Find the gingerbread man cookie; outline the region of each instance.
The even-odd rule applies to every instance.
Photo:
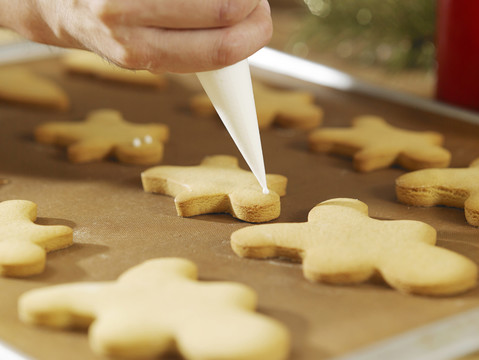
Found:
[[[152,86],[156,87],[163,88],[167,85],[167,80],[165,76],[161,74],[154,74],[145,70],[132,70],[121,68],[111,63],[92,52],[80,50],[72,50],[63,56],[62,61],[65,66],[70,72],[75,73],[93,76],[98,78],[132,84]]]
[[[15,66],[17,67],[0,67],[0,99],[11,102],[61,110],[67,110],[71,104],[66,92],[55,83],[47,78],[38,75],[23,67]]]
[[[441,147],[443,140],[443,136],[435,131],[421,132],[400,129],[389,125],[382,118],[374,116],[361,116],[354,119],[351,128],[324,128],[313,131],[309,137],[310,150],[319,152],[334,153],[353,157],[353,164],[356,171],[367,172],[397,164],[406,169],[413,170],[436,167],[445,167],[449,165],[451,156],[449,151]]]
[[[24,322],[58,328],[89,327],[89,339],[91,347],[98,354],[136,359],[156,357],[173,351],[178,353],[186,359],[277,360],[285,359],[289,352],[289,334],[285,327],[275,320],[254,312],[257,303],[256,294],[247,286],[230,282],[212,282],[204,283],[197,281],[197,268],[191,261],[179,258],[166,258],[146,261],[122,274],[116,282],[94,282],[59,285],[42,289],[33,290],[22,295],[19,301],[19,315]]]
[[[104,159],[112,156],[116,157],[119,161],[132,164],[149,165],[158,163],[162,160],[164,148],[163,142],[168,141],[169,131],[166,125],[153,123],[145,124],[130,123],[123,119],[119,111],[108,109],[101,109],[90,113],[84,122],[52,122],[41,125],[35,129],[35,139],[39,142],[47,144],[55,144],[67,147],[69,161],[76,163],[84,163]]]
[[[242,169],[238,166],[238,161],[235,157],[218,155],[205,158],[199,166],[161,166],[150,168],[141,174],[144,191],[175,196],[175,203],[178,215],[185,217],[211,213],[228,213],[241,220],[249,222],[267,222],[280,216],[280,196],[285,195],[287,182],[286,176],[267,174],[267,181],[270,193],[264,194],[254,175],[250,172]]]
[[[472,162],[469,168],[439,169],[428,169],[420,170],[405,174],[396,179],[396,192],[398,200],[403,203],[416,206],[429,206],[442,205],[454,207],[464,208],[467,222],[474,226],[479,226],[479,158]]]
[[[279,224],[269,224],[246,227],[233,233],[231,237],[231,244],[235,253],[243,257],[260,258],[283,257],[302,260],[304,276],[309,280],[335,284],[351,284],[363,282],[378,273],[392,287],[402,292],[426,295],[449,295],[463,292],[476,286],[477,268],[474,262],[463,256],[443,248],[435,247],[436,237],[435,229],[423,222],[407,220],[381,221],[369,217],[367,205],[358,200],[348,199],[333,199],[321,203],[310,211],[307,223]]]
[[[295,91],[279,90],[255,81],[253,84],[259,129],[269,128],[273,123],[283,127],[307,130],[312,129],[321,124],[323,116],[323,110],[318,106],[314,104],[314,96],[310,93],[303,91]],[[190,102],[190,107],[196,114],[204,116],[209,116],[216,113],[212,104],[206,94],[200,94],[193,97]]]
[[[15,277],[25,277],[43,272],[46,260],[46,253],[52,251],[67,247],[72,244],[72,229],[66,226],[58,225],[39,225],[34,223],[37,215],[37,207],[35,203],[24,200],[10,200],[0,202],[0,275]]]

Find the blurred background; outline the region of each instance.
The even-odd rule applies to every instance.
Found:
[[[274,32],[271,47],[333,67],[374,84],[427,97],[433,97],[435,84],[435,50],[436,0],[270,0],[274,25]]]

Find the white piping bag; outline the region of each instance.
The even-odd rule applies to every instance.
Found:
[[[245,59],[233,65],[217,70],[196,73],[197,76],[210,100],[214,106],[219,116],[254,175],[263,189],[263,193],[269,193],[267,186],[264,162],[254,98],[249,67],[247,60]]]

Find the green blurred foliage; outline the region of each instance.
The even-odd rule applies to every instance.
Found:
[[[435,48],[434,44],[436,15],[436,0],[305,0],[311,12],[302,23],[301,29],[295,38],[293,42],[302,42],[310,49],[317,51],[333,50],[341,57],[362,63],[383,66],[391,70],[401,70],[407,68],[431,69],[435,63]]]

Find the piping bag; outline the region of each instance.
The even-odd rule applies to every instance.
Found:
[[[243,157],[260,184],[265,195],[269,193],[267,186],[264,162],[255,104],[249,67],[246,59],[222,69],[195,73],[219,116]]]

